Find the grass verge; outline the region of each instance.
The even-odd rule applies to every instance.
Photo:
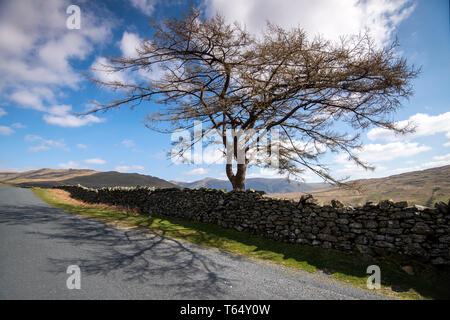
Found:
[[[77,201],[73,202],[63,198],[51,189],[32,188],[33,193],[44,201],[51,205],[84,217],[101,221],[110,225],[129,228],[137,228],[197,244],[203,246],[216,248],[248,257],[282,265],[286,267],[303,270],[312,273],[322,271],[333,279],[367,290],[366,283],[368,276],[365,271],[369,265],[375,264],[380,266],[382,287],[376,292],[393,298],[408,299],[450,299],[450,273],[448,269],[440,269],[402,257],[389,256],[377,258],[367,258],[334,250],[278,242],[247,233],[219,227],[214,225],[170,217],[131,214],[125,211],[94,205],[83,204]],[[401,268],[405,266],[412,266],[415,275],[408,274]]]

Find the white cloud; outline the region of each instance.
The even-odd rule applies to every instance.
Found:
[[[258,168],[258,172],[249,172],[246,174],[246,178],[257,178],[280,179],[286,179],[289,177],[290,181],[307,182],[323,182],[323,180],[312,171],[305,167],[305,171],[297,176],[290,175],[287,173],[280,174],[277,169],[267,168]],[[224,173],[223,178],[228,179]]]
[[[152,66],[147,69],[140,68],[137,70],[131,70],[131,69],[119,71],[114,70],[114,69],[106,58],[100,56],[95,59],[90,68],[94,78],[106,83],[112,83],[116,82],[129,84],[141,81],[158,80],[166,73],[159,63],[155,62]],[[118,43],[119,49],[120,47],[122,57],[129,58],[137,58],[138,54],[137,50],[144,41],[144,40],[134,33],[125,31],[123,34],[121,39]],[[108,89],[110,88],[106,87],[104,88]]]
[[[66,8],[71,4],[69,0],[58,1],[54,0],[44,1],[22,0],[20,1],[8,1],[2,4],[0,12],[0,74],[0,96],[16,103],[17,107],[24,107],[46,112],[48,104],[53,105],[57,104],[54,93],[61,93],[61,89],[65,88],[78,89],[80,81],[85,78],[73,68],[72,62],[86,59],[93,51],[96,45],[100,45],[106,41],[111,33],[112,21],[98,18],[99,10],[107,10],[94,4],[87,10],[82,11],[82,29],[70,32],[66,27]],[[51,117],[50,122],[61,122]]]
[[[202,168],[196,168],[198,169],[194,169],[183,173],[183,174],[188,175],[203,175],[208,173],[209,171],[208,169]]]
[[[6,115],[8,113],[2,108],[0,108],[0,117],[2,117]]]
[[[421,170],[423,170],[431,168],[443,166],[450,165],[450,154],[445,154],[447,155],[433,157],[433,161],[426,162],[419,165],[408,167],[398,168],[391,171],[391,174],[398,174],[406,172]]]
[[[362,150],[356,151],[356,155],[360,157],[364,162],[373,163],[387,161],[392,160],[398,158],[406,157],[410,157],[419,153],[427,151],[431,149],[430,147],[416,143],[408,142],[394,142],[386,144],[368,144],[363,146]],[[340,154],[335,158],[335,162],[339,164],[345,164],[349,162],[347,154]]]
[[[407,120],[397,122],[398,125],[402,127],[406,126],[409,122],[415,125],[416,129],[414,133],[409,134],[401,136],[397,135],[391,131],[386,129],[378,128],[371,129],[367,134],[368,138],[373,141],[374,140],[396,141],[400,140],[409,139],[413,139],[418,137],[427,136],[433,135],[437,133],[447,132],[447,138],[450,138],[450,111],[442,114],[434,116],[431,116],[427,114],[419,113],[412,116]]]
[[[274,169],[266,168],[259,168],[258,172],[256,173],[248,173],[246,174],[246,178],[286,178],[287,175],[286,174],[280,175],[278,171]]]
[[[93,115],[89,115],[77,116],[70,113],[72,108],[71,106],[65,105],[59,105],[53,106],[46,110],[50,113],[44,115],[43,118],[45,122],[63,127],[78,127],[86,125],[93,123],[100,123],[105,121],[105,119],[97,117]]]
[[[450,160],[450,153],[442,156],[437,156],[433,157],[433,159],[439,161],[443,161]]]
[[[222,146],[214,145],[210,145],[208,146],[202,150],[202,158],[200,159],[198,154],[194,153],[194,159],[202,160],[203,162],[204,163],[209,165],[212,164],[223,164],[226,162],[226,158],[223,151],[223,147]]]
[[[392,160],[398,158],[407,158],[417,154],[423,152],[430,150],[431,148],[427,146],[416,143],[408,142],[392,142],[394,143],[383,144],[371,144],[365,145],[361,151],[356,153],[364,160],[371,163],[376,162],[387,161]]]
[[[130,33],[125,31],[119,44],[123,56],[129,58],[127,57],[135,58],[138,56],[137,51],[137,49],[142,41],[142,39],[137,35],[133,33]]]
[[[91,69],[95,79],[96,78],[103,82],[109,83],[112,82],[126,83],[127,78],[125,72],[115,72],[109,64],[107,59],[104,57],[97,57],[91,66]]]
[[[14,133],[14,129],[13,131],[10,127],[4,126],[0,126],[0,135],[9,135],[13,133]]]
[[[435,161],[428,162],[423,165],[423,168],[430,168],[442,166],[450,165],[450,159],[446,158],[446,159]]]
[[[85,149],[88,147],[86,145],[82,144],[77,144],[77,147],[81,149]]]
[[[59,167],[63,169],[76,169],[80,168],[80,166],[77,162],[71,161],[70,161],[66,163],[62,163],[58,164]]]
[[[353,162],[351,162],[348,160],[340,164],[344,165],[340,168],[336,169],[336,173],[343,175],[347,177],[348,176],[352,178],[352,179],[371,178],[375,178],[373,177],[379,176],[386,173],[388,169],[387,167],[378,165],[375,167],[374,171],[364,169],[364,168],[358,166]]]
[[[94,12],[87,10],[82,12],[82,28],[76,32],[68,32],[66,25],[67,14],[65,9],[70,5],[70,1],[43,1],[23,0],[21,1],[10,1],[3,6],[0,16],[2,35],[0,39],[0,70],[7,75],[0,80],[0,86],[16,86],[27,82],[31,84],[52,84],[58,87],[63,86],[69,86],[75,88],[82,78],[70,65],[70,59],[84,59],[93,49],[95,44],[100,43],[110,34],[111,22],[99,21]]]
[[[137,172],[145,170],[145,168],[143,166],[139,165],[133,165],[129,166],[125,165],[120,165],[122,166],[116,166],[115,169],[117,171],[127,173],[125,172],[135,171]]]
[[[55,103],[55,97],[53,91],[45,87],[41,86],[36,86],[32,87],[24,88],[19,87],[15,88],[8,98],[12,101],[16,103],[18,107],[24,108],[28,108],[40,111],[47,111],[47,109],[44,105],[44,103]]]
[[[133,140],[130,139],[126,139],[121,142],[125,147],[126,147],[130,148],[135,146],[135,144]]]
[[[10,100],[17,103],[19,107],[29,108],[41,111],[45,111],[46,109],[43,105],[43,104],[42,100],[40,96],[34,93],[30,92],[26,90],[18,90],[11,94],[9,97]]]
[[[62,116],[44,115],[43,118],[46,122],[52,124],[57,125],[63,127],[78,127],[93,123],[99,123],[105,121],[93,115],[80,116],[76,116],[68,114]]]
[[[29,147],[29,150],[33,152],[48,150],[52,148],[57,148],[68,151],[69,150],[66,146],[65,142],[62,139],[57,141],[55,140],[45,139],[39,136],[35,135],[26,135],[25,140],[29,142],[36,142],[39,144]]]
[[[106,161],[102,159],[98,158],[91,158],[93,159],[88,159],[84,160],[84,163],[91,164],[95,164],[102,165],[106,163]]]
[[[13,128],[20,129],[26,128],[27,126],[19,122],[15,123],[14,123],[11,125]]]
[[[0,42],[0,48],[11,53],[16,54],[20,54],[24,50],[29,49],[32,45],[32,38],[28,36],[21,30],[14,25],[5,23],[2,23],[0,30],[0,39],[2,39]]]
[[[372,144],[364,145],[362,150],[356,152],[362,161],[370,164],[371,165],[375,164],[375,171],[366,170],[358,166],[352,161],[348,159],[347,155],[343,154],[339,154],[335,159],[335,163],[341,165],[342,167],[336,169],[337,173],[351,176],[353,178],[372,178],[381,174],[385,175],[395,171],[390,171],[388,167],[377,164],[379,162],[383,162],[393,160],[399,158],[407,158],[432,149],[430,147],[416,143],[406,142],[393,142],[386,144]]]
[[[69,32],[62,36],[58,39],[49,41],[39,48],[39,57],[43,64],[49,68],[68,71],[72,70],[68,59],[73,58],[84,59],[91,50],[91,46],[87,38],[77,33],[71,33]],[[78,80],[75,77],[74,80]]]
[[[65,169],[78,169],[86,167],[80,164],[82,163],[73,161],[69,161],[66,163],[62,163],[58,164],[59,167]],[[101,165],[106,163],[106,161],[102,159],[98,158],[94,158],[92,159],[88,159],[81,161],[86,164]]]
[[[130,0],[132,5],[136,8],[140,10],[145,14],[149,16],[153,13],[155,5],[158,0]]]
[[[415,7],[414,3],[409,0],[368,0],[364,1],[354,0],[343,1],[339,0],[286,0],[282,1],[276,0],[204,0],[204,5],[207,16],[212,16],[218,12],[224,15],[228,22],[237,21],[245,25],[250,32],[259,33],[264,29],[267,20],[287,28],[300,26],[313,36],[321,34],[330,39],[337,39],[342,35],[354,35],[368,28],[373,37],[378,44],[384,44],[389,40],[396,27],[411,14]]]
[[[447,131],[446,138],[449,139],[449,141],[445,143],[444,144],[445,147],[450,147],[450,131],[448,133]]]
[[[154,80],[159,79],[163,76],[164,71],[158,63],[154,63],[151,67],[151,69],[144,69],[119,71],[115,71],[108,61],[105,57],[97,57],[90,67],[94,78],[106,83],[116,82],[121,83],[133,83],[139,80]],[[137,58],[138,54],[137,50],[140,46],[140,45],[144,40],[134,33],[125,31],[122,36],[121,40],[117,43],[121,51],[122,57],[129,58]]]

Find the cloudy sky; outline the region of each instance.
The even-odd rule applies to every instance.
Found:
[[[88,110],[93,100],[106,101],[113,95],[110,91],[96,87],[86,79],[85,73],[93,73],[99,77],[108,76],[92,70],[108,56],[132,56],[140,39],[151,38],[152,32],[147,23],[150,17],[178,16],[187,6],[194,5],[202,9],[205,17],[220,12],[229,22],[240,21],[253,33],[261,32],[267,20],[285,27],[300,26],[313,35],[319,34],[333,40],[344,34],[355,34],[367,28],[378,44],[384,46],[397,36],[401,46],[399,52],[411,63],[422,67],[422,74],[414,82],[415,94],[395,116],[398,122],[413,121],[417,126],[416,133],[400,138],[380,129],[370,129],[363,133],[364,149],[360,151],[361,158],[378,167],[374,172],[364,172],[341,155],[327,154],[323,159],[337,177],[377,177],[450,164],[450,65],[449,0],[315,0],[200,0],[191,2],[174,0],[71,1],[59,0],[3,0],[0,5],[0,170],[21,171],[45,167],[58,168],[84,168],[144,173],[170,180],[192,181],[208,176],[225,178],[223,165],[211,164],[188,165],[174,164],[166,158],[166,152],[170,150],[170,135],[158,134],[147,129],[141,121],[158,106],[148,103],[132,110],[126,108],[79,118],[74,113]],[[81,8],[81,30],[68,30],[66,8],[73,4]],[[248,176],[275,177],[275,172],[251,168]],[[307,181],[320,181],[315,177],[306,173],[304,177]]]

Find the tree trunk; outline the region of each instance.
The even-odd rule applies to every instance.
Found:
[[[233,173],[232,164],[226,164],[226,170],[227,176],[232,185],[234,191],[245,191],[245,184],[246,168],[246,164],[238,164],[237,166],[237,170],[236,174]]]

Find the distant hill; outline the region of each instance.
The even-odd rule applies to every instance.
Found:
[[[363,204],[368,201],[376,202],[386,199],[391,199],[395,201],[401,201],[405,200],[412,204],[416,204],[430,206],[439,201],[447,202],[450,197],[450,165],[419,171],[409,172],[382,178],[354,180],[363,188],[363,193],[360,194],[356,191],[344,190],[334,187],[330,187],[309,192],[322,203],[328,203],[333,199],[337,199],[349,205],[354,205]],[[290,199],[299,199],[305,192],[295,192],[293,193],[283,193],[271,195],[272,197]]]
[[[249,189],[264,191],[268,193],[279,193],[300,192],[304,192],[323,188],[329,186],[327,183],[302,183],[285,179],[250,178],[246,180],[246,188]],[[173,183],[186,188],[196,189],[201,188],[210,188],[232,190],[232,186],[230,181],[211,178],[204,178],[204,179],[192,182],[186,182],[170,181]]]
[[[447,202],[450,197],[450,165],[426,170],[405,173],[382,178],[354,180],[364,189],[362,193],[352,190],[345,190],[330,186],[324,183],[303,183],[281,179],[249,178],[246,182],[246,187],[267,192],[271,197],[291,199],[299,199],[304,193],[310,193],[322,203],[328,203],[333,199],[337,199],[349,205],[363,204],[368,201],[376,202],[386,199],[397,201],[407,200],[410,204],[417,204],[430,206],[439,201]],[[45,169],[22,172],[0,172],[0,183],[22,186],[29,186],[48,187],[69,184],[74,185],[79,184],[94,188],[118,186],[152,186],[162,188],[184,187],[189,188],[210,188],[231,190],[231,184],[226,180],[207,178],[190,183],[184,182],[167,181],[156,177],[134,173],[104,172],[82,169]]]
[[[9,176],[16,174],[18,172],[4,171],[0,171],[0,182],[3,179],[8,177]]]
[[[54,169],[44,168],[42,169],[33,170],[22,172],[18,172],[10,174],[2,175],[0,173],[0,181],[6,183],[16,184],[28,182],[53,181],[58,181],[81,176],[90,175],[97,173],[98,171],[83,169]]]
[[[23,186],[49,187],[59,185],[73,185],[80,184],[87,187],[97,188],[119,186],[152,186],[162,188],[173,188],[178,186],[167,181],[156,177],[134,173],[121,173],[113,171],[107,172],[101,172],[92,170],[76,169],[40,169],[3,176],[0,175],[0,182],[14,185]]]

